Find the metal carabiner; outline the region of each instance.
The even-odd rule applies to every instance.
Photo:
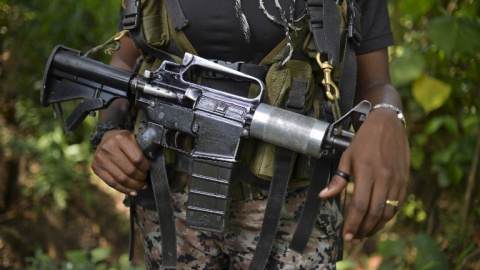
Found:
[[[323,78],[322,83],[325,87],[327,98],[332,101],[338,100],[340,97],[340,92],[338,88],[334,82],[333,81],[331,75],[332,69],[333,71],[333,66],[328,63],[328,61],[322,62],[320,58],[320,53],[317,53],[316,58],[318,65],[320,66],[323,71],[324,75],[324,80]],[[332,90],[331,88],[335,89],[334,90],[334,94],[332,94]]]

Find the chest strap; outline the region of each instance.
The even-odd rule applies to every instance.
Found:
[[[338,11],[338,6],[335,1],[329,0],[307,0],[307,13],[310,17],[309,24],[309,29],[313,34],[317,51],[321,54],[322,58],[326,59],[334,68],[338,68],[340,64],[340,15]]]
[[[309,24],[309,28],[313,35],[317,51],[320,53],[322,59],[326,60],[335,68],[340,68],[340,60],[341,36],[338,30],[340,27],[340,15],[338,11],[338,5],[342,5],[343,1],[347,1],[348,32],[344,44],[344,51],[341,65],[342,71],[340,77],[339,88],[341,96],[339,103],[341,113],[344,114],[350,110],[353,106],[356,87],[357,66],[354,48],[354,44],[359,45],[361,40],[361,29],[360,25],[361,13],[359,8],[355,0],[339,0],[335,1],[329,0],[307,0],[307,13],[310,17]],[[348,129],[349,121],[345,121],[343,127]]]

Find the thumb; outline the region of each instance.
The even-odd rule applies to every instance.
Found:
[[[322,190],[318,195],[320,199],[325,199],[330,198],[342,192],[343,189],[347,186],[350,176],[351,170],[348,168],[351,168],[351,161],[352,159],[350,153],[350,148],[347,148],[343,154],[338,165],[338,169],[335,173],[327,187]]]
[[[348,182],[343,178],[336,174],[335,174],[328,186],[321,191],[318,196],[322,199],[326,199],[334,196],[342,192],[343,189],[347,186]]]

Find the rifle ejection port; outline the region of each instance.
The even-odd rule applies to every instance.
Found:
[[[220,100],[208,97],[201,97],[199,101],[196,104],[196,109],[216,114],[226,118],[242,122],[246,113],[247,109],[237,104],[233,104]]]

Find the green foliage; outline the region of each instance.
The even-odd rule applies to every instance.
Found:
[[[407,219],[412,220],[416,222],[422,223],[425,222],[427,215],[423,201],[422,201],[415,197],[415,195],[411,194],[404,203],[404,205],[401,210],[400,216]]]
[[[39,250],[36,251],[34,257],[30,257],[26,259],[29,265],[25,270],[94,270],[137,270],[144,269],[144,267],[132,265],[129,261],[127,253],[125,254],[112,263],[110,259],[111,253],[109,249],[102,248],[98,248],[91,250],[75,250],[66,253],[66,260],[56,264],[50,257]]]
[[[428,235],[420,232],[410,243],[404,239],[396,239],[392,242],[382,243],[379,250],[384,260],[381,269],[453,269],[459,262],[448,262],[447,258],[458,258],[458,253],[464,254],[462,258],[466,258],[471,251],[470,238],[480,228],[478,212],[462,201],[468,193],[474,198],[480,196],[478,187],[468,185],[468,178],[472,173],[478,179],[477,165],[474,160],[479,156],[475,151],[480,129],[480,77],[480,32],[480,1],[451,1],[429,0],[422,1],[406,0],[404,1],[389,1],[392,18],[392,24],[397,45],[391,52],[391,71],[392,81],[401,94],[407,116],[408,129],[412,153],[412,162],[410,192],[399,215],[398,228],[404,227],[428,230]],[[414,258],[399,260],[401,251],[397,246],[404,246],[406,251],[415,254]],[[392,257],[392,253],[397,255],[397,261],[387,259]],[[434,226],[435,222],[441,222],[441,227]]]
[[[475,144],[479,129],[479,106],[478,91],[480,83],[478,78],[480,57],[480,22],[478,16],[479,6],[478,1],[458,1],[458,9],[451,3],[443,9],[443,1],[430,0],[426,1],[409,1],[391,2],[392,18],[393,27],[397,38],[397,47],[391,51],[392,61],[391,69],[393,82],[402,95],[407,112],[411,137],[413,177],[423,177],[430,175],[427,180],[430,184],[444,188],[463,183],[470,169],[474,154]]]
[[[448,99],[452,91],[452,86],[437,79],[424,75],[422,75],[414,81],[412,89],[413,95],[415,99],[422,107],[426,114],[441,107]]]
[[[432,43],[438,46],[438,48],[445,52],[448,57],[454,54],[454,53],[469,54],[480,47],[480,23],[471,20],[466,18],[461,18],[453,16],[449,16],[445,17],[438,17],[431,20],[427,32],[428,36],[432,41]]]
[[[445,255],[439,249],[437,244],[433,238],[425,234],[418,234],[413,241],[413,245],[417,251],[417,255],[415,261],[416,269],[425,269],[445,270],[449,269],[447,259]]]
[[[411,242],[401,238],[388,239],[380,243],[378,251],[383,259],[382,263],[378,269],[380,270],[407,269],[420,269],[424,270],[433,269],[438,270],[449,269],[446,255],[442,253],[437,244],[435,239],[423,233],[418,233]]]
[[[8,127],[0,125],[1,134],[0,149],[7,149],[10,156],[16,159],[26,159],[30,166],[34,179],[29,181],[23,188],[24,194],[44,203],[50,201],[54,206],[64,209],[67,205],[68,198],[75,194],[85,196],[84,200],[89,201],[88,193],[74,193],[75,189],[88,186],[89,168],[92,152],[87,138],[95,122],[93,118],[88,119],[77,131],[67,134],[62,130],[60,120],[54,118],[52,108],[42,108],[39,103],[40,91],[43,69],[52,49],[58,44],[63,44],[79,50],[87,50],[103,42],[116,33],[116,25],[118,18],[116,10],[119,10],[119,1],[115,0],[102,1],[88,0],[82,1],[60,0],[50,1],[0,1],[0,37],[1,52],[8,56],[9,62],[8,69],[2,70],[0,64],[0,103],[16,100],[14,106],[9,112],[2,108],[0,116],[12,125]],[[107,60],[109,56],[104,56],[100,59]]]

